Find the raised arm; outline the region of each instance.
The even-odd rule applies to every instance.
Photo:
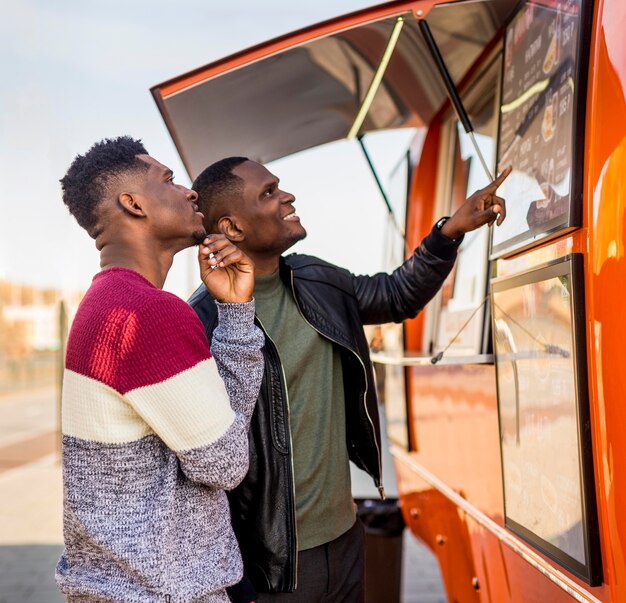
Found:
[[[218,313],[218,324],[213,334],[211,347],[220,375],[224,382],[234,409],[243,413],[247,417],[248,425],[251,417],[251,410],[258,395],[263,369],[261,348],[264,344],[264,337],[260,330],[254,326],[254,303],[250,301],[254,285],[254,268],[250,259],[238,248],[222,235],[209,235],[199,249],[200,272],[203,282],[216,301]]]
[[[223,337],[220,354],[228,358],[231,374],[229,392],[219,374],[217,363],[209,351],[203,327],[192,309],[181,300],[176,299],[145,310],[149,326],[137,325],[128,356],[143,354],[148,378],[133,374],[132,379],[141,381],[144,385],[128,390],[123,396],[146,424],[178,457],[181,468],[189,479],[215,488],[232,489],[244,478],[248,467],[248,429],[263,371],[262,335],[253,323],[254,313],[253,303],[234,305],[220,315],[221,328],[227,335]]]
[[[388,322],[400,322],[417,314],[437,292],[453,267],[458,247],[463,237],[453,241],[443,236],[436,226],[431,232],[414,251],[413,255],[391,274],[381,273],[371,276],[353,276],[353,286],[359,305],[362,320],[364,324],[380,324]]]
[[[242,480],[248,470],[248,429],[263,374],[263,359],[261,349],[264,343],[263,335],[254,324],[254,302],[250,301],[253,284],[253,265],[244,254],[221,236],[206,239],[199,251],[200,270],[206,285],[223,303],[218,304],[219,319],[213,340],[213,357],[209,351],[203,327],[193,310],[181,300],[171,299],[152,311],[151,321],[156,323],[152,329],[143,329],[143,349],[154,350],[154,361],[169,378],[127,393],[128,400],[153,430],[178,457],[182,470],[192,480],[220,489],[232,489]]]
[[[253,325],[255,311],[253,302],[244,305],[224,304],[217,303],[218,313],[218,324],[214,332],[211,345],[211,351],[216,362],[219,373],[224,383],[234,410],[239,411],[246,415],[249,423],[254,405],[258,395],[264,367],[261,349],[264,344],[264,338],[260,329]],[[252,328],[241,329],[241,311],[246,312],[246,322],[251,324]]]
[[[440,288],[453,266],[458,248],[465,234],[486,224],[492,225],[495,221],[499,226],[506,217],[506,205],[504,200],[496,195],[497,189],[511,171],[510,166],[487,186],[471,195],[451,217],[439,222],[408,259],[390,275],[382,273],[372,276],[354,276],[353,285],[359,304],[362,321],[366,324],[377,324],[387,322],[398,322],[415,316],[432,298]]]

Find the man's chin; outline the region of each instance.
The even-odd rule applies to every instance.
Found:
[[[305,229],[301,226],[301,232],[297,233],[290,241],[288,247],[282,252],[286,251],[292,247],[298,242],[305,239],[307,237],[307,233]]]
[[[298,234],[296,242],[303,240],[307,237],[307,232],[305,228],[301,226],[301,233]]]
[[[200,245],[207,235],[207,232],[203,229],[202,229],[193,233],[192,238],[194,247]]]

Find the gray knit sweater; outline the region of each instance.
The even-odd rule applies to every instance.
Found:
[[[56,570],[57,585],[69,602],[180,603],[228,602],[224,588],[242,578],[242,561],[231,525],[225,489],[232,489],[242,480],[248,469],[248,429],[262,375],[262,334],[254,325],[254,304],[219,304],[219,321],[209,353],[204,329],[194,312],[180,298],[159,290],[134,271],[114,267],[97,274],[78,311],[68,339],[63,394],[64,551]]]

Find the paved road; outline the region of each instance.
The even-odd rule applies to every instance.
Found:
[[[64,599],[57,591],[53,577],[54,567],[63,547],[59,545],[18,545],[14,546],[0,546],[0,603],[63,603]]]
[[[56,428],[57,424],[55,388],[48,388],[19,393],[13,396],[0,395],[0,603],[62,603],[63,599],[56,590],[53,577],[55,565],[62,549],[62,527],[61,523],[62,503],[61,470],[58,457]],[[430,552],[405,531],[403,558],[402,603],[445,603],[445,597],[436,561]],[[369,478],[356,469],[353,473],[353,488],[357,497],[375,497]],[[393,475],[388,454],[383,460],[385,472],[389,478]],[[388,479],[387,488],[389,494],[394,495],[393,480]]]
[[[9,394],[0,394],[0,447],[44,433],[53,432],[57,429],[57,391],[54,386],[19,391]]]
[[[62,599],[56,590],[53,578],[54,567],[62,549],[62,533],[61,518],[62,504],[61,471],[56,453],[34,462],[0,473],[0,588],[0,603],[61,603]],[[442,603],[446,601],[437,563],[432,554],[405,530],[403,544],[402,603]],[[387,600],[376,603],[393,603]]]
[[[58,427],[57,394],[55,387],[51,386],[16,392],[10,395],[4,394],[0,395],[0,474],[4,471],[21,466],[59,451],[60,443],[57,431]]]
[[[63,547],[59,545],[16,545],[12,546],[0,546],[0,603],[63,603],[63,599],[56,589],[53,578],[54,568]],[[446,603],[445,595],[443,591],[436,562],[429,552],[408,533],[405,533],[404,542],[402,603]],[[379,603],[394,603],[389,600]]]

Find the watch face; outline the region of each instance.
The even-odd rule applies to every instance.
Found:
[[[444,218],[439,219],[436,224],[436,228],[440,230],[448,219],[447,217],[442,217]]]

